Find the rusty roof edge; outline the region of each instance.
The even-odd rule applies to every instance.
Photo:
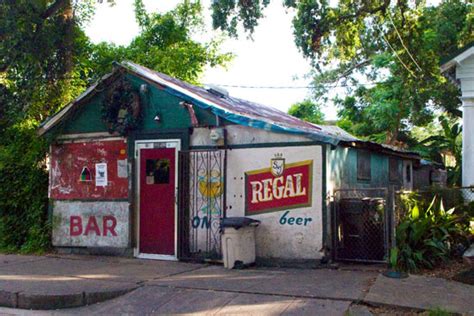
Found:
[[[257,117],[248,113],[242,113],[236,110],[231,110],[213,101],[165,79],[161,77],[154,71],[142,66],[129,61],[124,61],[118,65],[120,65],[132,73],[137,74],[150,80],[168,87],[203,104],[207,107],[215,108],[214,109],[213,113],[238,124],[240,123],[251,127],[269,130],[301,134],[313,139],[323,142],[335,145],[339,142],[339,139],[334,135],[325,132],[315,125],[314,130],[310,130],[309,127],[298,127],[282,122],[276,122],[261,117]],[[245,120],[238,120],[236,115]],[[251,120],[251,122],[246,122],[246,118]],[[254,103],[254,102],[242,100],[249,103]]]
[[[266,130],[280,132],[299,134],[314,140],[334,145],[338,144],[341,138],[338,134],[314,124],[309,123],[293,117],[290,118],[288,114],[278,110],[283,117],[280,121],[260,116],[256,116],[246,112],[242,112],[237,109],[226,107],[200,94],[199,87],[196,92],[186,88],[187,83],[170,77],[170,80],[166,80],[167,76],[142,66],[129,61],[125,61],[121,63],[114,62],[115,69],[110,73],[105,75],[82,93],[82,94],[40,125],[38,132],[40,136],[46,133],[64,119],[66,118],[68,113],[89,96],[93,94],[96,88],[102,83],[118,72],[124,70],[130,73],[168,87],[171,92],[179,93],[179,96],[185,96],[201,104],[203,108],[210,108],[213,113],[229,120],[235,123]],[[259,104],[247,100],[239,99],[248,106],[254,105],[258,110]],[[173,79],[179,83],[183,83],[184,87],[172,82]],[[271,110],[275,110],[274,108],[267,106],[261,105]],[[302,123],[300,126],[296,123]]]
[[[40,125],[37,133],[41,136],[56,125],[78,104],[95,91],[98,85],[111,77],[122,69],[168,87],[213,109],[213,113],[238,124],[246,125],[250,127],[279,132],[296,133],[316,140],[334,145],[340,144],[351,147],[362,147],[368,149],[376,149],[399,156],[408,157],[412,159],[422,159],[418,153],[401,150],[385,146],[382,144],[361,140],[344,131],[345,135],[337,135],[339,134],[323,126],[309,123],[314,129],[304,126],[295,126],[282,122],[277,122],[234,110],[230,110],[222,106],[215,102],[177,85],[159,76],[153,71],[129,61],[121,63],[114,63],[117,67],[110,73],[105,75],[82,93],[82,94]],[[253,104],[254,102],[239,99]],[[349,140],[350,135],[353,139]]]
[[[339,143],[343,146],[363,149],[372,150],[397,156],[405,158],[417,160],[421,160],[421,157],[419,153],[411,151],[407,151],[402,149],[397,149],[392,147],[384,146],[385,145],[369,141],[357,140],[355,141],[342,141]]]

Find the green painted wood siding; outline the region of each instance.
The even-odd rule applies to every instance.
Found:
[[[101,115],[102,102],[104,98],[104,92],[97,94],[89,100],[86,104],[82,104],[80,107],[67,121],[62,124],[63,128],[61,132],[64,134],[87,133],[98,132],[106,132],[107,128],[101,118],[102,114]]]
[[[337,147],[334,149],[328,149],[328,167],[329,179],[332,183],[332,188],[367,188],[386,187],[390,185],[400,186],[402,183],[402,177],[397,181],[389,181],[389,162],[390,156],[381,154],[375,152],[371,152],[371,176],[370,180],[361,180],[357,178],[357,153],[358,149],[343,147]],[[397,161],[400,174],[401,176],[402,168],[402,160]]]
[[[148,95],[140,95],[143,119],[142,125],[139,130],[146,132],[165,129],[178,129],[191,127],[191,121],[188,111],[184,106],[180,105],[181,99],[135,76],[127,74],[126,77],[131,83],[134,88],[138,91],[142,84],[147,84],[149,88]],[[62,133],[67,134],[101,132],[108,131],[102,120],[102,103],[105,96],[105,92],[100,92],[93,97],[84,104],[82,104],[75,114],[68,119],[63,126]],[[216,116],[209,111],[201,109],[194,105],[196,116],[201,126],[216,126]],[[161,121],[157,123],[154,118],[158,113]],[[221,120],[221,124],[227,124],[226,120]]]

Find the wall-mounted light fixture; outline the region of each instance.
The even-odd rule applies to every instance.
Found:
[[[141,84],[140,87],[140,93],[143,94],[147,94],[149,90],[149,86],[146,84]]]

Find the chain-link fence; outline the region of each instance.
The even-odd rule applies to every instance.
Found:
[[[468,214],[471,218],[474,217],[474,187],[468,188],[435,188],[419,191],[396,191],[390,188],[356,189],[335,190],[332,205],[333,214],[332,219],[332,230],[334,253],[334,259],[340,261],[381,262],[387,262],[389,249],[395,245],[395,234],[396,228],[400,222],[416,204],[420,210],[426,210],[435,198],[439,207],[441,201],[446,212],[454,207],[454,212],[460,214]]]
[[[335,260],[369,262],[381,262],[385,261],[388,253],[391,231],[391,200],[387,188],[376,188],[374,189],[363,189],[335,190],[334,195],[333,235]]]

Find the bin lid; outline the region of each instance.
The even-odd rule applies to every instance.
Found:
[[[261,223],[259,222],[261,221],[246,217],[226,217],[221,220],[221,227],[224,228],[231,228],[238,229],[242,227],[253,226],[257,226]]]

